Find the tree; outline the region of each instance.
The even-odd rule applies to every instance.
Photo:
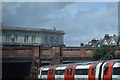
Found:
[[[116,54],[114,58],[115,59],[120,59],[120,54]]]
[[[115,51],[114,47],[105,45],[103,45],[103,46],[95,48],[93,52],[94,52],[93,55],[92,59],[93,57],[93,60],[106,60],[113,59],[115,56]]]

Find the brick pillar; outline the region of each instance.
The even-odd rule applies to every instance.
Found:
[[[52,60],[53,64],[59,64],[62,62],[61,58],[62,60],[62,56],[61,52],[62,54],[61,47],[59,46],[54,46],[51,48]]]
[[[32,51],[33,57],[33,61],[31,69],[31,77],[36,78],[37,75],[36,75],[38,67],[39,67],[40,63],[40,46],[33,46]]]

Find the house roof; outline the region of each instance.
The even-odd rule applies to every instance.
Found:
[[[99,40],[93,39],[89,42],[88,43],[87,45],[91,46],[92,47],[97,47],[103,45],[117,45],[118,41],[118,36],[115,35],[111,36],[110,36],[107,34],[106,33],[103,39],[102,38]],[[86,46],[86,47],[87,47],[88,46]]]

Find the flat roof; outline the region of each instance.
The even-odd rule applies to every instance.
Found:
[[[58,30],[54,29],[55,30],[49,29],[38,28],[34,28],[24,27],[2,27],[2,30],[13,30],[24,31],[28,31],[41,32],[46,32],[44,33],[48,32],[55,33],[65,34],[62,30]]]

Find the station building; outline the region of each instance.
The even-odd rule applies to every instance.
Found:
[[[64,34],[65,34],[62,30],[50,29],[35,28],[31,28],[15,27],[3,27],[1,28],[2,30],[2,44],[5,45],[24,46],[37,45],[45,47],[50,47],[56,45],[64,45]]]

